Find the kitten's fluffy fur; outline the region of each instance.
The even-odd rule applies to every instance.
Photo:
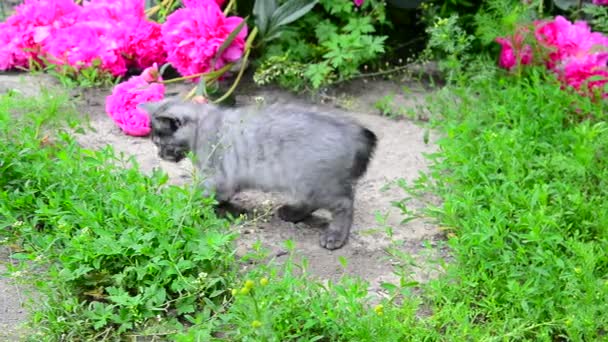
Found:
[[[323,208],[331,212],[332,220],[327,231],[320,238],[320,245],[331,250],[342,247],[348,238],[353,218],[354,187],[357,180],[365,173],[377,143],[376,135],[371,131],[344,117],[326,115],[296,106],[275,105],[259,108],[254,106],[234,109],[226,109],[207,104],[198,104],[175,99],[167,99],[140,105],[151,117],[152,139],[159,149],[160,158],[178,163],[190,151],[194,152],[196,167],[203,175],[205,188],[214,192],[218,201],[226,203],[239,191],[249,189],[281,192],[291,196],[294,202],[279,208],[278,215],[284,220],[294,222],[301,221],[314,211]]]

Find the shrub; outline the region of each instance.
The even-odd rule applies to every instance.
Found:
[[[388,23],[385,16],[385,5],[383,1],[367,0],[359,7],[351,1],[342,1],[320,0],[318,6],[295,23],[292,28],[285,30],[277,40],[266,46],[260,59],[260,64],[253,79],[259,84],[277,83],[282,86],[293,90],[314,89],[339,81],[346,80],[358,74],[363,65],[379,58],[385,50],[384,43],[387,36],[377,34],[378,27]]]

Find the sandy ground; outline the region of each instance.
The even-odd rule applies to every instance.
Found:
[[[358,276],[369,281],[371,293],[381,293],[380,284],[385,281],[394,282],[400,279],[392,272],[397,262],[386,251],[390,245],[411,256],[417,265],[410,268],[410,280],[424,282],[438,273],[425,259],[430,255],[423,245],[426,241],[432,246],[440,246],[444,234],[435,226],[422,218],[402,224],[404,216],[391,203],[407,197],[404,191],[391,183],[401,178],[408,182],[413,181],[426,166],[424,154],[435,150],[433,133],[428,144],[424,142],[424,129],[409,120],[394,120],[379,115],[373,104],[386,95],[395,93],[395,106],[421,113],[419,106],[427,91],[413,86],[407,95],[402,90],[403,82],[373,81],[357,81],[335,89],[314,101],[297,97],[276,89],[261,89],[247,83],[238,88],[237,105],[261,99],[268,103],[278,101],[299,101],[329,112],[344,111],[374,131],[379,138],[378,148],[367,172],[358,185],[354,223],[349,243],[339,250],[329,251],[318,246],[318,236],[328,221],[323,212],[317,213],[313,219],[296,224],[281,221],[272,209],[281,204],[274,195],[250,192],[241,194],[234,200],[251,212],[266,213],[266,215],[239,228],[242,234],[238,241],[238,255],[244,255],[257,240],[279,261],[284,257],[284,241],[290,239],[295,243],[297,254],[308,259],[311,273],[320,279],[335,280],[344,274]],[[95,130],[77,138],[85,148],[99,148],[109,144],[118,151],[135,157],[144,172],[149,172],[158,166],[169,173],[172,184],[182,184],[191,180],[192,166],[188,160],[177,164],[162,161],[158,158],[156,149],[149,139],[130,137],[122,133],[104,112],[104,100],[110,90],[87,91],[80,109],[90,117],[90,124]],[[8,255],[0,253],[0,340],[15,339],[21,322],[26,318],[21,291],[9,278],[2,276],[2,262],[7,261]],[[41,88],[47,88],[56,83],[46,76],[0,75],[0,94],[12,88],[27,94],[34,94]],[[447,255],[445,249],[440,247],[429,250],[432,257]],[[168,90],[183,93],[190,89],[186,86],[180,85]],[[341,256],[348,261],[346,270],[340,265]],[[387,226],[393,229],[392,241],[386,233]],[[410,207],[421,207],[421,203],[411,202]]]

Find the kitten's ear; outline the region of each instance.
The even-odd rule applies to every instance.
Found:
[[[176,131],[183,125],[184,121],[180,118],[168,112],[160,112],[152,115],[151,120],[153,123],[153,127],[155,127],[157,131],[161,132],[172,133]]]
[[[174,133],[184,122],[184,118],[180,117],[168,109],[175,102],[171,99],[166,98],[159,101],[149,102],[144,102],[137,105],[138,108],[146,112],[152,121],[152,125],[156,131],[163,132],[166,134]]]
[[[145,112],[150,116],[151,116],[156,112],[163,106],[165,101],[161,100],[162,101],[150,102],[144,102],[137,105],[137,108]]]

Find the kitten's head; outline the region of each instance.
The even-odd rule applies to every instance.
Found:
[[[139,104],[138,107],[149,115],[151,128],[151,140],[159,148],[159,157],[167,161],[178,162],[185,158],[193,143],[196,126],[197,109],[196,104],[173,98],[167,98],[156,102],[148,102]]]

